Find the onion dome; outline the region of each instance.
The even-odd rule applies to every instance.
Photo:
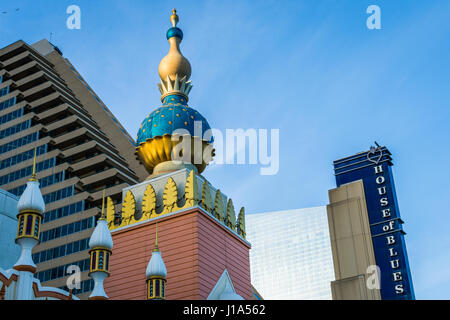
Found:
[[[33,178],[28,181],[25,189],[18,202],[17,209],[18,207],[18,212],[29,211],[36,211],[42,214],[45,210],[45,204],[39,186],[39,182]]]
[[[113,248],[113,241],[106,220],[102,218],[98,220],[97,225],[92,234],[90,238],[89,245],[90,249],[99,248],[104,248],[110,250]]]
[[[167,274],[167,272],[166,267],[161,255],[161,251],[157,250],[152,252],[152,255],[147,267],[146,272],[146,276],[147,278],[154,277],[166,278]]]
[[[176,26],[179,19],[174,8],[171,18],[172,26],[167,32],[167,37],[170,44],[169,52],[161,61],[159,67],[159,74],[162,81],[158,84],[161,94],[162,105],[148,115],[142,122],[138,131],[136,153],[139,159],[144,165],[149,173],[154,175],[165,172],[187,167],[201,173],[212,158],[214,154],[212,146],[213,140],[207,120],[196,110],[188,106],[188,95],[192,87],[190,79],[191,73],[191,67],[189,61],[181,54],[179,45],[183,37],[182,31]],[[186,135],[191,137],[191,150],[181,152],[185,156],[181,159],[173,159],[174,147],[183,140]],[[201,150],[193,149],[194,142],[198,143],[200,140]],[[175,134],[183,136],[183,139],[171,139]],[[173,160],[182,160],[180,165],[173,165]],[[204,160],[203,154],[211,155]],[[210,152],[205,152],[207,147]],[[165,162],[165,165],[157,166]]]
[[[157,229],[157,225],[156,228],[156,234],[155,247],[153,250],[151,258],[147,266],[146,273],[146,277],[149,278],[158,277],[156,278],[161,278],[165,279],[167,275],[167,272],[166,267],[161,255],[161,252],[158,246]]]
[[[207,121],[199,112],[185,104],[185,99],[179,96],[169,96],[165,98],[165,102],[163,105],[152,112],[144,119],[138,131],[137,144],[145,143],[147,140],[167,134],[171,134],[178,129],[185,129],[191,136],[201,138],[204,136],[205,132],[211,129]],[[213,142],[212,136],[207,140],[208,144]]]
[[[39,186],[40,185],[36,177],[36,148],[35,148],[33,164],[32,176],[27,183],[27,185],[18,202],[17,208],[19,213],[25,211],[38,212],[42,214],[45,210],[45,203],[41,192]]]

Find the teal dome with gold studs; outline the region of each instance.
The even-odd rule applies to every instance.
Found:
[[[179,20],[175,8],[171,17],[172,26],[166,34],[170,46],[168,54],[161,60],[158,70],[161,81],[158,85],[161,95],[162,105],[148,115],[142,122],[138,131],[136,153],[138,157],[144,165],[149,173],[153,175],[182,168],[189,168],[201,173],[212,158],[214,151],[212,147],[213,139],[212,134],[206,132],[211,129],[206,119],[196,110],[188,106],[189,94],[192,88],[190,79],[191,73],[191,66],[188,60],[181,54],[180,46],[183,36],[182,31],[176,26]],[[181,139],[172,139],[174,134],[182,136],[190,136],[191,142],[190,146],[192,150],[188,150],[190,156],[186,156],[186,150],[180,151],[183,157],[181,165],[174,161],[172,152]],[[202,150],[192,149],[200,141]],[[192,161],[186,161],[188,157]],[[206,159],[202,156],[206,155]]]
[[[210,127],[206,119],[196,110],[188,106],[185,98],[178,95],[169,95],[163,99],[163,105],[152,112],[144,119],[138,131],[137,140],[138,145],[148,140],[158,136],[170,135],[178,129],[184,129],[193,137],[198,137],[203,139],[205,136],[205,132],[210,129]],[[214,141],[210,134],[210,138],[206,140],[210,143]]]

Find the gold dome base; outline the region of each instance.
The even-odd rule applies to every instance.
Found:
[[[214,155],[213,145],[197,137],[194,137],[187,135],[178,140],[176,139],[172,140],[172,135],[168,134],[162,136],[158,136],[148,140],[136,147],[136,153],[139,159],[144,165],[147,171],[152,175],[156,166],[165,162],[171,162],[175,165],[166,164],[162,167],[169,168],[176,168],[180,165],[187,164],[194,165],[197,169],[199,173],[203,172],[207,165],[212,159]],[[184,143],[187,147],[190,146],[190,156],[184,152],[183,147]],[[199,148],[195,148],[196,144],[201,145],[201,150],[194,150]],[[178,150],[179,157],[174,160],[174,156]],[[184,139],[190,139],[190,144],[188,140],[185,144]],[[202,157],[207,154],[207,158]]]

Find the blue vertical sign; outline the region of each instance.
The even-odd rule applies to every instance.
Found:
[[[380,272],[380,291],[382,299],[391,300],[410,300],[415,298],[405,242],[403,227],[403,221],[400,216],[392,172],[392,161],[391,154],[388,149],[377,145],[377,148],[371,147],[369,151],[360,153],[346,158],[334,161],[334,167],[337,186],[359,180],[363,180],[365,196],[376,263]]]

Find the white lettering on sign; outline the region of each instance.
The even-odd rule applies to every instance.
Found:
[[[384,209],[382,210],[382,214],[383,218],[390,217],[391,215],[389,207],[388,209]]]
[[[397,256],[398,253],[396,252],[394,248],[389,248],[389,253],[391,258],[392,257]]]
[[[382,207],[385,207],[389,205],[389,200],[387,196],[387,189],[386,185],[382,185],[386,182],[386,179],[383,174],[384,174],[383,165],[378,165],[373,167],[376,175],[375,181],[378,186],[377,189],[378,195],[380,196],[379,200]],[[397,258],[389,261],[391,268],[393,272],[392,275],[394,282],[398,282],[403,280],[401,271],[393,271],[400,268],[400,259]],[[398,253],[393,246],[397,243],[394,235],[390,235],[385,237],[386,241],[386,245],[390,247],[388,249],[389,253],[389,257],[396,257]],[[395,220],[391,220],[382,226],[382,232],[390,232],[394,231]],[[404,294],[404,288],[403,283],[399,283],[394,286],[394,290],[396,294]],[[381,210],[381,214],[382,218],[387,218],[391,217],[391,208],[386,208]]]
[[[399,268],[399,259],[394,259],[396,260],[392,260],[390,261],[392,269],[396,269]]]
[[[389,223],[385,225],[383,225],[382,229],[384,232],[388,232],[389,231],[394,230],[394,225],[395,221],[394,220],[390,220],[392,221],[389,221]]]
[[[379,165],[374,167],[375,171],[375,174],[383,173],[383,170],[382,165]]]
[[[395,272],[393,273],[393,277],[394,281],[398,281],[402,280],[402,274],[399,270],[399,272]]]
[[[395,243],[395,239],[393,235],[389,236],[386,237],[387,241],[387,244],[390,245]]]
[[[386,192],[386,186],[382,186],[384,187],[381,187],[377,189],[379,194],[379,195],[383,195],[386,194],[387,190]]]
[[[381,184],[385,182],[385,180],[384,176],[379,176],[376,178],[376,182],[377,184]]]
[[[405,292],[404,291],[403,284],[397,284],[395,287],[395,291],[397,294],[401,294]]]

